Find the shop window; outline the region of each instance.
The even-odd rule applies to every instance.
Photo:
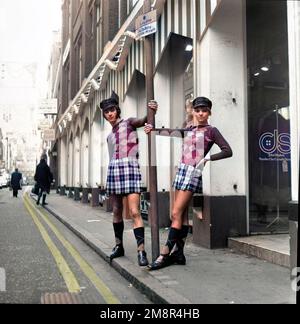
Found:
[[[247,32],[248,76],[249,149],[250,229],[251,233],[263,233],[288,232],[288,204],[291,199],[291,161],[290,126],[288,43],[287,18],[287,9],[285,1],[265,1],[247,0]]]

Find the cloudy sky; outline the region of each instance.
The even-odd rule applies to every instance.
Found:
[[[46,55],[50,45],[51,37],[51,31],[59,29],[61,20],[60,7],[61,0],[0,0],[0,27],[1,47],[0,58],[15,61],[40,61],[42,56]]]
[[[60,29],[61,25],[61,0],[0,0],[0,42],[1,46],[0,55],[0,126],[1,128],[3,110],[13,109],[13,118],[16,125],[11,122],[11,126],[27,127],[26,123],[20,123],[20,112],[24,117],[28,116],[25,109],[35,104],[39,97],[44,95],[46,87],[47,68],[50,57],[52,41],[52,32]]]

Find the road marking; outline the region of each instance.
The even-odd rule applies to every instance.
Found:
[[[65,282],[70,293],[80,293],[80,287],[77,280],[75,276],[68,265],[66,261],[54,243],[48,234],[45,228],[34,213],[33,209],[31,208],[29,203],[24,198],[24,203],[27,210],[32,218],[34,222],[41,234],[48,248],[52,254],[57,264],[59,270],[64,279]]]
[[[114,296],[112,292],[98,276],[94,270],[82,257],[79,252],[75,249],[71,243],[67,241],[56,227],[50,220],[46,212],[42,209],[36,209],[36,210],[47,224],[59,240],[72,256],[77,263],[80,267],[86,276],[92,283],[100,294],[108,304],[121,304],[121,302]],[[32,205],[32,202],[28,202]],[[28,200],[28,195],[27,198]]]
[[[6,273],[4,268],[0,268],[0,292],[6,292]]]

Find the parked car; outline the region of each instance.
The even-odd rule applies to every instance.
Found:
[[[6,175],[0,175],[0,189],[8,187],[7,186],[7,179]]]

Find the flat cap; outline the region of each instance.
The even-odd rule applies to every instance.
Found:
[[[207,108],[212,109],[212,103],[208,98],[204,97],[197,97],[193,102],[193,108],[202,107],[209,107]]]
[[[100,104],[100,108],[103,110],[113,107],[115,107],[119,105],[118,101],[114,98],[111,98],[103,100]]]

